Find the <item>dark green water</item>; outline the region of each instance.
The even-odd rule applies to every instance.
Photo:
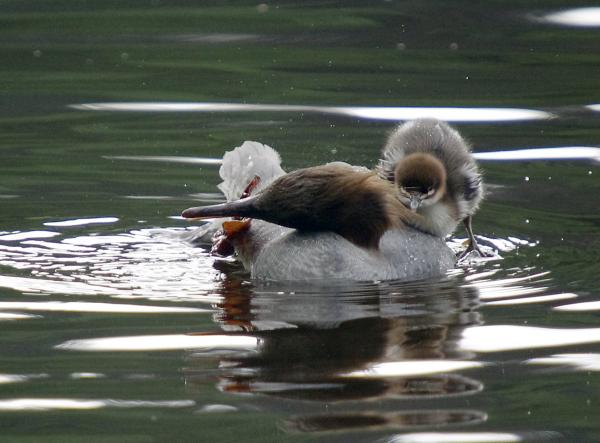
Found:
[[[600,145],[599,106],[600,22],[592,9],[582,15],[597,27],[552,23],[544,16],[571,6],[567,1],[409,2],[310,2],[48,1],[0,1],[0,295],[0,440],[14,442],[156,442],[171,441],[242,442],[316,441],[333,442],[600,441],[600,171],[597,160],[482,162],[489,194],[475,220],[476,231],[504,248],[501,259],[461,268],[442,281],[345,284],[326,288],[296,284],[258,284],[232,264],[220,262],[180,238],[189,225],[176,216],[189,205],[220,200],[217,158],[245,140],[257,140],[277,148],[287,170],[337,160],[373,167],[387,133],[414,107],[451,108],[446,117],[472,142],[476,152]],[[538,113],[505,112],[509,120],[490,112],[499,107]],[[370,118],[364,113],[390,106],[383,117]],[[215,103],[246,104],[245,108],[222,110]],[[322,107],[359,107],[353,117],[348,110]],[[128,103],[128,110],[117,110],[111,103]]]

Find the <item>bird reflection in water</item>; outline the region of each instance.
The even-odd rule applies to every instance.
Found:
[[[256,352],[228,353],[220,358],[217,386],[223,393],[261,395],[261,405],[273,403],[272,409],[279,412],[283,401],[292,415],[285,420],[286,429],[306,432],[328,431],[419,428],[486,421],[486,413],[462,407],[461,397],[479,392],[484,386],[477,380],[451,372],[455,369],[482,366],[455,346],[463,328],[481,323],[476,309],[479,303],[476,289],[461,286],[458,278],[427,282],[371,284],[319,287],[313,284],[294,288],[294,293],[281,284],[252,285],[234,277],[225,277],[222,286],[223,301],[217,305],[216,322],[229,333],[256,336],[260,344]],[[192,351],[187,358],[189,365],[184,371],[188,389],[199,389],[214,379],[214,372],[207,373],[202,361],[213,354]],[[418,370],[402,369],[380,374],[374,369],[382,365],[401,368],[404,363]]]

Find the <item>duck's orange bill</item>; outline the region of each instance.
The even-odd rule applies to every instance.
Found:
[[[245,219],[241,220],[237,220],[227,221],[223,222],[223,230],[226,236],[229,238],[247,231],[250,226],[251,219]]]

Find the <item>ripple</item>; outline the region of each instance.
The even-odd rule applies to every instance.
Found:
[[[600,162],[600,148],[595,147],[576,146],[572,147],[563,147],[545,148],[523,149],[475,153],[473,154],[476,159],[482,161],[524,161],[541,160],[545,161],[552,160],[584,160]]]
[[[577,27],[600,27],[600,7],[583,7],[548,13],[542,16],[534,17],[534,20],[541,22],[558,25]]]
[[[17,398],[13,399],[0,399],[0,411],[39,411],[62,410],[89,410],[105,408],[186,408],[195,406],[195,402],[191,400],[177,400],[171,401],[167,400],[159,401],[133,400],[95,399],[48,398]]]
[[[31,377],[26,375],[6,374],[0,374],[0,384],[4,384],[17,383],[28,381]]]
[[[558,306],[553,309],[557,311],[576,312],[587,312],[596,311],[600,310],[600,301],[589,301],[591,302],[586,302],[570,304]]]
[[[82,226],[96,224],[110,224],[119,221],[119,219],[115,217],[101,217],[99,218],[73,219],[65,220],[64,221],[48,222],[42,223],[46,226],[59,227],[65,227]]]
[[[187,307],[171,307],[140,305],[133,305],[109,303],[73,302],[48,301],[46,302],[0,302],[0,309],[5,309],[9,310],[14,309],[18,310],[60,312],[82,312],[105,313],[151,314],[170,314],[211,312],[210,310]]]
[[[0,321],[6,321],[23,320],[40,318],[39,316],[35,315],[24,314],[18,313],[8,313],[0,312]]]
[[[486,306],[514,305],[525,304],[544,303],[574,298],[578,297],[578,295],[573,293],[562,293],[558,294],[553,294],[540,296],[528,297],[523,297],[515,299],[490,301],[485,303]]]
[[[418,410],[389,413],[342,413],[311,415],[294,417],[286,421],[286,425],[291,429],[303,432],[320,432],[343,431],[389,428],[396,429],[410,429],[432,427],[440,427],[451,425],[480,423],[486,420],[487,416],[484,412],[469,410],[443,410]]]
[[[414,433],[399,435],[386,440],[386,443],[507,443],[520,442],[524,441],[519,435],[510,433],[490,432],[464,432],[442,433],[432,432],[430,433]]]
[[[105,376],[107,375],[101,373],[87,372],[76,372],[71,374],[70,373],[69,378],[77,380],[84,379],[99,379],[107,377]]]
[[[575,353],[571,354],[558,354],[543,358],[534,358],[526,361],[527,364],[544,365],[566,366],[570,366],[577,370],[584,371],[592,371],[596,372],[600,371],[600,354],[592,353]]]
[[[519,297],[546,292],[549,287],[541,284],[544,283],[548,284],[551,280],[549,277],[549,272],[543,272],[522,276],[503,278],[479,278],[466,284],[464,286],[476,289],[481,300],[491,300],[511,298],[515,299]],[[524,285],[520,283],[531,283],[528,285]]]
[[[496,122],[542,120],[554,118],[553,114],[539,110],[508,108],[473,108],[451,107],[332,107],[301,105],[284,105],[232,103],[186,102],[108,102],[104,103],[89,103],[69,105],[73,109],[89,111],[163,112],[292,112],[329,114],[374,120],[388,120],[395,121],[410,120],[420,118],[435,118],[450,122]]]
[[[42,294],[99,295],[128,299],[143,298],[153,300],[213,302],[221,297],[212,294],[220,272],[213,268],[214,259],[203,250],[185,241],[185,235],[190,233],[193,229],[181,228],[136,230],[113,235],[99,235],[91,234],[62,238],[58,241],[35,240],[37,231],[19,233],[17,239],[10,233],[9,242],[0,243],[0,265],[15,269],[28,270],[30,277],[0,275],[0,286],[26,293]]]
[[[356,371],[340,375],[344,377],[369,378],[396,377],[401,377],[442,373],[467,369],[484,367],[485,363],[473,361],[439,360],[411,360],[409,361],[387,362],[373,365],[364,370]]]
[[[600,328],[592,328],[566,329],[507,325],[492,325],[488,326],[478,326],[468,327],[464,329],[458,343],[459,348],[466,351],[483,352],[493,352],[565,346],[594,343],[600,342]]]
[[[16,231],[6,235],[0,235],[0,241],[19,241],[27,239],[44,238],[50,238],[55,237],[60,235],[60,233],[48,231],[32,231],[22,232]]]
[[[219,165],[223,162],[221,158],[206,158],[192,157],[170,156],[104,156],[103,158],[111,160],[141,161],[154,162],[178,163],[181,164],[206,165]]]
[[[260,342],[258,337],[238,335],[219,335],[215,334],[193,335],[174,334],[169,335],[127,336],[90,339],[80,339],[70,340],[54,347],[57,349],[75,351],[101,352],[112,351],[152,351],[183,350],[192,349],[196,351],[213,352],[223,352],[256,351]]]

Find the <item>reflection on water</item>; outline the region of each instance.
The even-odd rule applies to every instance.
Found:
[[[411,428],[430,425],[441,426],[453,423],[467,423],[485,420],[485,412],[437,408],[416,410],[412,407],[392,413],[377,406],[380,402],[400,402],[404,399],[450,398],[479,392],[483,386],[476,380],[449,372],[481,367],[479,362],[454,360],[467,356],[456,349],[456,339],[464,327],[480,321],[475,309],[478,304],[476,292],[461,287],[458,280],[445,280],[438,282],[411,284],[387,284],[339,287],[333,292],[323,292],[316,287],[296,288],[293,294],[281,292],[277,286],[227,287],[215,319],[234,337],[240,333],[256,337],[260,344],[254,354],[230,354],[220,358],[217,385],[222,392],[239,395],[255,394],[275,399],[289,399],[338,404],[337,408],[324,414],[297,414],[285,420],[285,427],[299,431],[324,431],[362,429]],[[196,349],[190,351],[184,371],[188,387],[202,386],[216,375],[201,369],[206,358],[212,358],[214,353]],[[347,406],[359,403],[369,412],[357,412]]]
[[[413,429],[433,427],[442,427],[450,425],[471,425],[485,421],[487,416],[479,411],[457,410],[438,410],[422,411],[412,410],[412,411],[388,413],[374,413],[364,412],[340,414],[334,414],[294,417],[287,420],[285,424],[290,430],[305,432],[318,432],[345,431],[373,429]]]

